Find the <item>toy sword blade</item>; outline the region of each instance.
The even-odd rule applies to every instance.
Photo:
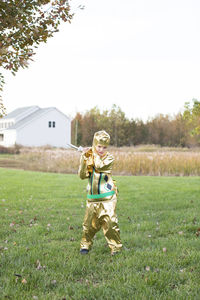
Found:
[[[72,144],[67,144],[68,146],[72,148],[78,150],[76,151],[82,152],[83,151],[83,147],[81,146],[78,147]]]

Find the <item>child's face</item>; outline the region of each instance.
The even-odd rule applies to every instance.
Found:
[[[100,157],[104,156],[107,150],[107,146],[104,146],[100,144],[99,143],[96,147],[96,151],[97,153]]]

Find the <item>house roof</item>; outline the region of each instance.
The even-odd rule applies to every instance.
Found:
[[[24,126],[33,120],[38,118],[49,111],[55,109],[61,113],[65,118],[69,119],[65,114],[58,110],[54,107],[42,108],[37,107],[39,106],[32,106],[28,107],[25,107],[19,108],[10,113],[5,117],[2,119],[9,119],[14,118],[14,119],[27,112],[30,111],[30,114],[23,118],[22,118],[17,122],[5,130],[10,130],[17,129]],[[35,108],[36,110],[33,109]]]
[[[17,129],[21,127],[22,126],[23,126],[32,120],[39,117],[43,114],[47,112],[47,111],[51,109],[52,108],[42,108],[44,109],[39,108],[38,110],[32,113],[18,122],[13,125],[14,126],[9,127],[9,129]]]
[[[23,107],[16,109],[8,114],[4,117],[3,116],[3,120],[8,119],[14,119],[25,113],[30,110],[34,108],[36,109],[36,108],[40,109],[39,108],[38,106],[30,106],[28,107]]]

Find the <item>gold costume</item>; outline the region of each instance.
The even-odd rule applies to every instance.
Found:
[[[111,137],[104,131],[100,131],[94,134],[93,145],[86,153],[81,154],[79,173],[80,179],[84,179],[88,178],[86,211],[83,224],[83,233],[81,241],[81,249],[90,249],[92,245],[94,234],[102,228],[112,254],[120,251],[122,246],[120,238],[120,232],[116,213],[117,193],[117,188],[112,179],[111,174],[114,158],[108,151],[102,156],[97,155],[96,145],[108,146]]]

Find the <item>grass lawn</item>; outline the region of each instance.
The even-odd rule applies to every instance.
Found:
[[[0,169],[0,299],[49,299],[53,300],[76,299],[145,299],[200,299],[200,177],[141,177],[115,176],[120,191],[117,210],[122,241],[125,247],[118,256],[111,257],[102,230],[97,234],[91,252],[86,256],[79,255],[79,249],[85,205],[85,191],[86,181],[82,181],[75,175],[33,172],[20,170]]]

